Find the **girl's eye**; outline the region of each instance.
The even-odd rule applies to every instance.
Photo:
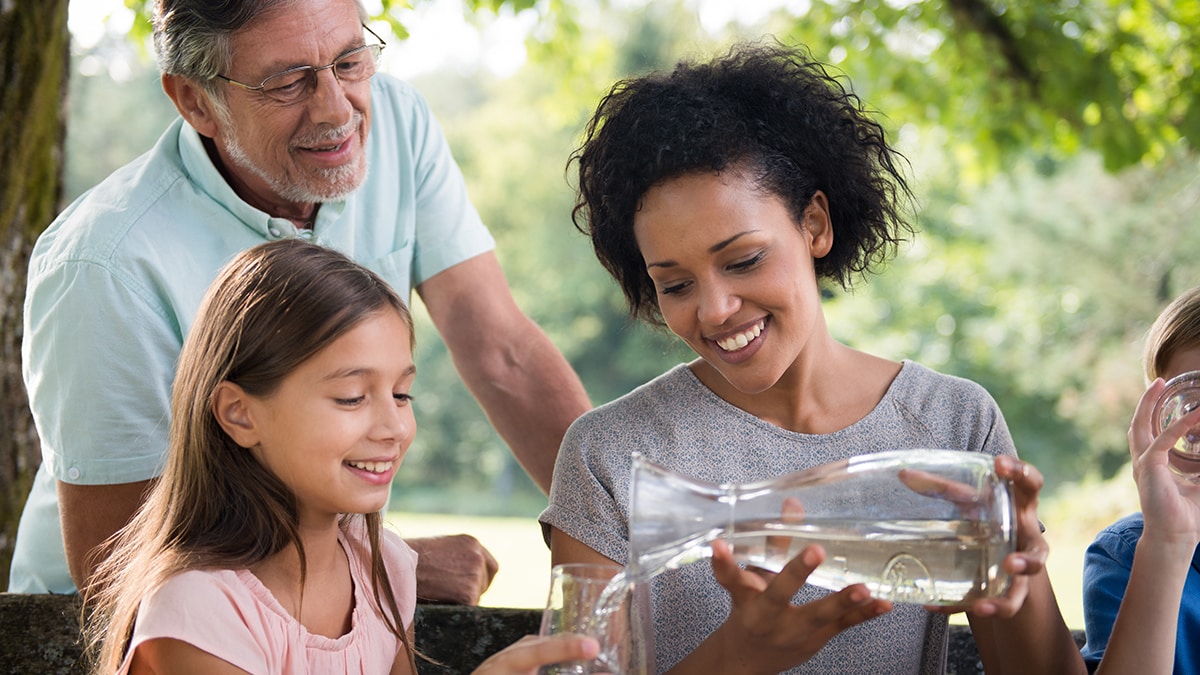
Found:
[[[352,407],[361,403],[366,398],[363,396],[356,396],[358,397],[346,398],[337,398],[333,400],[339,405]]]
[[[762,250],[758,252],[750,258],[731,264],[727,267],[731,271],[745,271],[751,269],[759,264],[763,259],[765,254]]]
[[[414,401],[414,397],[407,393],[394,393],[393,396],[398,405],[407,405]]]

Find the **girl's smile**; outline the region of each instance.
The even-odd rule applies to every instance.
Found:
[[[258,398],[241,392],[241,424],[233,425],[231,433],[239,444],[255,453],[261,463],[284,482],[296,495],[302,521],[327,522],[343,513],[369,513],[385,506],[392,480],[416,432],[409,392],[415,372],[406,324],[396,311],[384,310],[368,316],[290,372],[272,394]]]

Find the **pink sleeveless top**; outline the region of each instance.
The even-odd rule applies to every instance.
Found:
[[[354,605],[351,631],[336,639],[310,633],[284,609],[267,588],[248,570],[192,570],[175,575],[140,604],[131,643],[118,675],[126,675],[133,652],[141,643],[158,638],[173,638],[190,644],[255,675],[282,674],[348,674],[387,673],[403,647],[400,641],[387,627],[371,590],[369,545],[360,519],[341,531],[339,541],[347,553],[354,587]],[[415,609],[415,572],[418,555],[394,533],[382,531],[383,555],[406,631],[411,625]]]

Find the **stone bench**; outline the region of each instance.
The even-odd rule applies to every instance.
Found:
[[[0,673],[27,675],[55,674],[72,675],[85,673],[80,661],[79,620],[80,608],[76,597],[63,595],[32,595],[0,593]],[[417,649],[436,663],[418,661],[420,675],[453,675],[469,673],[488,656],[526,635],[536,633],[540,622],[540,611],[530,609],[504,609],[423,604],[417,607],[416,618]],[[947,672],[955,674],[983,673],[972,635],[966,626],[951,626]],[[1076,640],[1082,645],[1082,633],[1076,631]]]

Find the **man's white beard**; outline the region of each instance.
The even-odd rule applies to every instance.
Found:
[[[245,151],[235,132],[226,138],[226,150],[232,163],[262,179],[280,199],[292,203],[319,203],[338,200],[347,196],[360,186],[366,174],[365,146],[354,162],[330,169],[319,169],[315,177],[305,175],[306,180],[298,181],[290,179],[287,175],[274,175],[256,164]],[[355,110],[353,119],[345,127],[327,130],[313,138],[303,140],[308,147],[318,146],[325,140],[344,138],[348,132],[358,133],[362,123],[362,115]],[[226,128],[232,130],[237,128],[227,122]],[[307,183],[319,182],[316,186]]]

